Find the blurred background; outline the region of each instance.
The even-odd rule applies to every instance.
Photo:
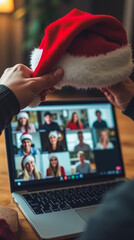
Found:
[[[95,14],[109,14],[114,16],[122,22],[127,31],[128,35],[129,42],[134,46],[134,34],[133,27],[134,18],[133,20],[134,0],[114,0],[110,1],[106,0],[0,0],[0,76],[7,67],[10,67],[18,63],[22,63],[29,66],[30,53],[33,48],[38,47],[43,36],[45,27],[52,22],[68,13],[71,9],[75,8]],[[64,98],[72,96],[90,97],[103,96],[99,91],[94,89],[84,90],[76,90],[70,87],[65,87],[65,88],[55,93],[54,96]],[[53,99],[53,94],[49,97]],[[133,79],[133,73],[132,76]]]

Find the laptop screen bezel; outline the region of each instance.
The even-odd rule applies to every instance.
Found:
[[[14,170],[14,161],[11,160],[14,159],[14,155],[12,145],[12,135],[11,122],[8,127],[5,130],[5,138],[7,154],[8,167],[10,182],[10,186],[11,192],[23,191],[24,190],[29,191],[29,189],[35,191],[33,190],[40,189],[48,189],[71,186],[72,184],[72,180],[69,180],[61,182],[57,181],[53,182],[49,182],[49,184],[45,184],[44,180],[38,180],[34,181],[34,186],[31,181],[31,184],[27,186],[15,186],[14,181],[15,178],[13,168]],[[90,178],[76,179],[73,180],[73,185],[80,185],[97,182],[101,181],[101,182],[115,179],[120,178],[124,178],[125,174],[123,160],[119,136],[117,123],[115,114],[115,110],[111,103],[115,127],[116,135],[118,150],[119,150],[118,154],[119,154],[121,166],[122,168],[122,172],[117,175],[119,176],[112,174],[114,175],[108,176],[91,176]],[[97,103],[101,104],[106,103],[110,103],[105,99],[100,98],[96,100],[92,99],[83,100],[79,99],[72,100],[68,100],[60,101],[62,100],[51,101],[47,101],[43,103],[40,104],[40,106],[57,106],[79,104],[97,104]]]

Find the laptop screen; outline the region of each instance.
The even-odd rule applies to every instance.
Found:
[[[9,171],[13,187],[18,189],[23,187],[40,185],[46,186],[57,183],[71,183],[86,179],[86,180],[95,179],[99,177],[103,178],[108,177],[123,176],[124,172],[117,129],[115,119],[113,107],[109,102],[103,101],[99,102],[81,101],[69,101],[63,102],[59,101],[57,102],[46,102],[43,104],[34,108],[27,108],[20,112],[12,121],[6,132],[6,139],[9,167]]]

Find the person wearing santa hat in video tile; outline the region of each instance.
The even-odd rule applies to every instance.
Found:
[[[20,156],[24,156],[26,154],[35,156],[34,155],[40,154],[40,153],[39,149],[38,149],[33,146],[31,145],[33,145],[32,140],[32,135],[26,132],[22,134],[20,138],[20,139],[22,143],[21,149],[19,149],[17,154]]]
[[[25,112],[21,111],[17,116],[18,124],[16,128],[15,127],[15,131],[18,131],[31,133],[36,132],[36,130],[33,124],[28,122],[29,116],[27,112]]]
[[[48,135],[48,141],[49,139],[48,145],[46,149],[47,152],[48,150],[48,153],[55,152],[59,152],[66,151],[66,150],[65,146],[61,145],[59,139],[60,136],[61,138],[61,134],[56,131],[50,131]]]
[[[18,178],[20,179],[29,180],[41,179],[42,177],[41,173],[37,171],[36,165],[35,162],[34,157],[30,155],[25,155],[22,160],[21,163],[21,165],[23,172]]]

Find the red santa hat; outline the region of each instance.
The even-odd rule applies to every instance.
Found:
[[[21,142],[26,139],[30,140],[31,142],[32,140],[32,135],[27,132],[24,132],[21,136],[20,138]]]
[[[99,88],[109,86],[124,80],[131,74],[133,67],[131,46],[128,43],[126,32],[121,23],[114,17],[107,15],[93,15],[87,12],[84,12],[77,9],[74,9],[63,17],[52,23],[46,27],[44,36],[39,47],[39,48],[33,50],[31,57],[31,67],[34,72],[34,76],[39,76],[49,72],[58,67],[62,67],[64,71],[64,75],[62,80],[55,86],[58,88],[69,85],[79,88],[88,89],[86,88],[94,87]]]
[[[27,162],[32,161],[34,162],[34,157],[31,155],[25,155],[22,160],[21,163],[22,170],[24,170],[24,168]]]

